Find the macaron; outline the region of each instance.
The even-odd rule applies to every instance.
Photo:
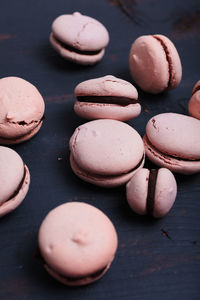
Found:
[[[131,47],[129,57],[129,62],[130,72],[135,83],[144,91],[154,94],[173,89],[177,87],[181,80],[182,74],[182,68],[180,58],[175,46],[170,39],[163,35],[159,34],[155,34],[153,35],[147,35],[141,36],[135,40]]]
[[[75,103],[74,108],[75,113],[81,117],[89,120],[98,119],[113,119],[122,121],[126,121],[132,119],[136,117],[140,114],[141,110],[141,106],[138,102],[138,93],[135,87],[130,83],[126,81],[110,75],[102,77],[88,80],[82,82],[77,85],[74,92],[77,99]]]
[[[88,122],[78,127],[73,134],[70,140],[70,152],[71,150],[70,161],[73,172],[82,179],[93,184],[104,187],[116,187],[124,184],[144,165],[144,147],[142,139],[136,130],[127,124],[120,121],[107,119],[101,119]]]
[[[1,109],[0,120],[0,144],[7,145],[15,144],[23,142],[31,138],[38,132],[41,127],[43,122],[44,110],[44,101],[41,95],[37,89],[32,84],[25,80],[21,78],[15,77],[6,77],[1,79],[0,80],[0,105]]]
[[[133,176],[126,186],[126,190],[127,200],[129,204],[133,211],[141,215],[149,214],[156,218],[160,218],[165,216],[169,211],[172,207],[175,201],[177,193],[177,186],[175,178],[172,172],[166,168],[154,169],[150,170],[142,168]]]
[[[196,173],[200,171],[200,121],[192,117],[180,114],[174,113],[162,113],[151,118],[148,122],[146,126],[146,134],[143,139],[146,153],[150,160],[159,166],[168,168],[172,171],[179,173],[186,174],[191,174]]]
[[[17,152],[7,147],[0,146],[0,176],[1,180],[0,181],[0,217],[1,217],[11,212],[19,206],[24,199],[28,191],[30,182],[30,174],[28,168],[24,163],[22,159]]]
[[[41,255],[44,261],[44,265],[49,274],[65,285],[74,286],[86,285],[95,281],[102,277],[110,267],[116,253],[118,242],[117,233],[110,219],[101,211],[95,207],[89,204],[81,202],[68,202],[57,207],[48,213],[41,225],[39,231],[39,247]]]
[[[192,92],[192,96],[189,101],[188,105],[188,109],[189,113],[191,116],[196,118],[200,120],[200,79],[195,85]]]
[[[104,55],[106,47],[109,41],[109,35],[107,30],[104,25],[95,19],[77,12],[74,13],[62,15],[56,18],[52,25],[52,31],[50,35],[50,42],[54,49],[64,58],[75,63],[85,65],[91,65],[101,60]]]

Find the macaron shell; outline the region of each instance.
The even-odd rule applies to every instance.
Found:
[[[169,78],[169,66],[166,58],[166,54],[163,48],[158,40],[151,35],[143,36],[136,39],[134,43],[132,44],[129,57],[129,65],[131,74],[136,84],[143,90],[154,94],[159,93],[168,88],[168,84]]]
[[[168,168],[170,170],[174,172],[183,174],[188,175],[200,172],[200,161],[193,161],[177,159],[167,155],[159,151],[150,144],[145,135],[143,139],[146,154],[151,161],[157,165],[164,168]]]
[[[134,104],[130,104],[126,106],[122,106],[113,104],[93,103],[89,102],[82,102],[76,101],[74,106],[74,110],[76,114],[83,118],[88,120],[101,119],[110,119],[122,121],[127,121],[131,119],[136,118],[141,112],[141,105],[138,103]]]
[[[138,98],[138,93],[136,89],[132,84],[127,81],[121,79],[111,75],[106,75],[106,76],[98,78],[87,80],[78,84],[75,89],[74,92],[76,97],[81,96],[109,96],[126,97],[137,100]]]
[[[106,47],[109,41],[109,35],[107,29],[100,22],[95,19],[88,16],[83,15],[77,12],[76,12],[71,15],[70,14],[62,15],[55,19],[52,25],[52,31],[56,38],[61,41],[67,44],[80,50],[93,51],[101,49]]]
[[[127,124],[119,121],[104,119],[102,120],[97,120],[88,122],[78,127],[75,131],[70,140],[70,149],[75,161],[79,167],[87,172],[98,175],[110,176],[111,175],[121,175],[124,173],[130,172],[141,160],[144,153],[144,146],[141,138],[137,131]]]
[[[25,175],[23,183],[21,188],[17,194],[17,195],[10,199],[8,200],[10,201],[3,202],[0,206],[0,217],[1,217],[9,213],[10,213],[19,206],[24,199],[28,191],[30,183],[30,174],[27,166],[25,165],[24,167],[25,171]]]
[[[113,260],[117,247],[117,235],[114,226],[105,214],[98,209],[86,203],[74,202],[71,202],[61,205],[52,210],[46,217],[42,223],[39,232],[39,245],[41,253],[47,265],[56,272],[63,276],[75,278],[80,277],[86,277],[104,268]]]
[[[24,173],[24,164],[21,158],[16,151],[13,150],[9,148],[2,146],[0,146],[0,179],[1,177],[0,184],[0,204],[1,204],[9,199],[17,189],[23,177]]]
[[[166,215],[172,207],[176,198],[177,192],[177,186],[176,181],[173,174],[166,168],[162,168],[158,170],[158,172],[155,189],[154,203],[154,207],[152,215],[156,218],[160,218]]]
[[[192,96],[190,99],[190,100],[188,104],[188,111],[191,116],[200,120],[200,81],[198,81],[195,85],[193,89]]]
[[[156,149],[164,154],[172,156],[189,160],[200,160],[200,121],[192,117],[180,114],[172,113],[162,113],[151,118],[148,122],[146,126],[146,135],[151,143]]]
[[[74,62],[78,64],[87,65],[92,65],[100,61],[104,55],[105,51],[105,49],[103,48],[96,54],[92,54],[90,55],[86,54],[82,54],[69,50],[61,45],[54,37],[52,33],[50,35],[50,42],[54,49],[64,58],[70,61]]]
[[[134,174],[138,172],[139,169],[143,167],[144,163],[144,157],[140,165],[137,169],[133,170],[128,173],[116,176],[97,176],[99,175],[89,173],[85,171],[78,166],[74,160],[72,155],[70,155],[70,164],[72,169],[75,174],[83,180],[92,184],[106,188],[112,188],[124,185],[125,184],[131,179]]]
[[[147,201],[148,189],[149,171],[148,169],[142,168],[136,172],[126,186],[126,195],[129,206],[131,207],[133,211],[141,215],[145,215],[147,212]]]

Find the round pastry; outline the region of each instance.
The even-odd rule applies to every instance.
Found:
[[[129,65],[131,74],[135,83],[143,90],[150,93],[155,94],[177,87],[181,80],[182,74],[182,68],[180,59],[177,51],[174,45],[166,36],[158,34],[153,35],[147,35],[137,38],[134,42],[131,47],[129,58]]]
[[[30,182],[30,174],[27,166],[23,162],[20,156],[13,150],[7,147],[0,146],[0,217],[1,217],[11,212],[18,207],[25,197],[28,191]]]
[[[88,16],[83,15],[78,12],[72,14],[61,15],[55,19],[52,25],[52,31],[50,35],[50,42],[54,48],[60,55],[66,59],[74,62],[78,64],[87,65],[91,65],[101,60],[103,56],[107,45],[109,41],[109,35],[107,29],[100,22],[95,19]]]
[[[136,117],[140,114],[141,110],[141,106],[138,102],[138,94],[136,88],[130,83],[124,80],[109,75],[103,77],[92,79],[82,82],[77,85],[75,89],[75,95],[77,99],[74,106],[75,113],[81,117],[89,120],[96,119],[113,119],[122,121],[126,121]]]
[[[126,190],[127,200],[132,210],[141,215],[149,214],[156,218],[160,218],[166,215],[172,207],[176,198],[177,192],[177,186],[175,178],[171,171],[165,168],[148,170],[148,169],[143,168],[138,171],[126,185]]]
[[[150,160],[161,167],[165,167],[175,172],[185,174],[192,174],[200,171],[200,121],[192,117],[180,114],[174,113],[162,113],[151,118],[148,122],[146,128],[146,134],[143,139],[146,153]]]
[[[103,276],[109,268],[114,258],[118,243],[117,234],[113,225],[106,215],[94,206],[81,202],[68,202],[57,207],[48,214],[42,223],[39,232],[39,246],[42,257],[44,261],[44,265],[49,274],[59,281],[66,285],[73,286],[85,285],[94,282]]]
[[[192,96],[189,102],[188,107],[189,114],[194,117],[198,119],[200,119],[200,79],[195,85],[192,92]]]
[[[21,78],[15,77],[8,77],[0,79],[0,105],[1,109],[0,120],[0,144],[8,145],[20,143],[25,141],[31,138],[38,132],[42,125],[44,112],[44,102],[42,97],[38,90],[30,83]]]
[[[70,148],[71,152],[70,161],[72,169],[77,176],[86,181],[104,187],[113,187],[123,185],[132,177],[135,172],[143,166],[144,162],[144,146],[141,138],[137,131],[127,124],[116,120],[103,119],[88,122],[78,127],[75,131],[70,140]]]

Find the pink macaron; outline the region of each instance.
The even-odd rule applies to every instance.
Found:
[[[180,114],[174,113],[162,113],[151,118],[148,122],[146,126],[146,134],[143,139],[146,153],[150,160],[161,167],[165,167],[175,172],[185,174],[191,174],[195,173],[200,172],[200,121],[192,117]]]
[[[0,79],[0,105],[1,109],[0,120],[0,143],[5,145],[14,144],[20,143],[29,139],[35,135],[38,132],[42,125],[45,105],[42,97],[38,90],[32,84],[25,80],[21,78],[15,77],[8,77]]]
[[[191,97],[189,102],[188,105],[188,110],[190,115],[198,119],[200,119],[200,79],[195,85],[192,92],[192,97]]]
[[[0,217],[1,217],[11,212],[19,206],[24,199],[28,191],[30,182],[30,174],[28,168],[24,163],[19,155],[13,150],[7,147],[0,146],[0,179],[1,177],[0,184]]]
[[[178,86],[181,80],[182,74],[182,68],[180,58],[178,53],[174,45],[170,39],[163,35],[159,34],[155,34],[153,35],[145,35],[140,37],[135,40],[131,47],[129,58],[129,65],[131,74],[134,81],[141,89],[145,91],[150,93],[155,94],[168,90],[173,89]]]
[[[74,92],[77,99],[74,106],[75,113],[81,117],[89,120],[98,119],[113,119],[122,121],[126,121],[132,119],[136,117],[140,114],[141,110],[141,106],[138,102],[138,94],[136,88],[130,83],[124,80],[109,75],[103,77],[92,79],[79,83],[76,87]]]
[[[177,186],[175,178],[171,171],[165,168],[150,170],[143,168],[137,172],[127,184],[126,187],[127,200],[129,204],[133,211],[137,213],[142,215],[149,214],[156,218],[160,218],[166,215],[172,207],[176,198],[177,192]]]
[[[71,286],[78,286],[91,283],[102,277],[110,267],[116,253],[118,242],[117,233],[110,219],[101,211],[95,207],[86,203],[80,202],[68,202],[57,207],[48,213],[40,227],[39,234],[39,246],[42,257],[44,261],[44,265],[49,274],[62,283]]]
[[[70,161],[73,172],[82,179],[93,184],[105,187],[113,187],[125,184],[133,175],[139,169],[144,165],[144,146],[141,138],[137,131],[127,124],[116,120],[102,119],[88,122],[78,127],[75,131],[70,140],[70,152],[71,150]]]
[[[76,13],[61,15],[55,19],[52,25],[52,31],[50,35],[50,42],[56,51],[64,58],[75,63],[85,65],[91,65],[101,60],[104,55],[106,47],[109,41],[109,35],[107,30],[104,25],[95,19],[77,12]]]

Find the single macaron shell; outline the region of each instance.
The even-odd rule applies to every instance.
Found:
[[[0,184],[0,217],[1,217],[11,212],[21,204],[25,197],[28,191],[30,182],[30,174],[27,166],[23,162],[20,156],[13,150],[7,147],[0,146],[0,179],[1,177]]]
[[[169,211],[172,207],[175,201],[177,193],[177,186],[175,178],[171,171],[165,168],[163,168],[156,170],[150,170],[143,168],[138,171],[126,185],[126,190],[127,200],[129,204],[133,211],[137,213],[142,215],[149,214],[156,218],[160,218],[165,216]]]
[[[103,77],[92,79],[79,83],[76,87],[74,92],[77,99],[74,105],[74,109],[75,113],[81,117],[89,120],[98,119],[113,119],[122,121],[126,121],[132,119],[136,117],[140,114],[141,110],[141,106],[138,102],[138,93],[135,87],[130,83],[126,81],[110,75],[108,75]]]
[[[34,136],[38,132],[42,125],[44,113],[44,100],[39,92],[32,84],[21,78],[15,77],[8,77],[0,79],[0,105],[1,109],[0,122],[0,144],[8,145],[12,144],[16,144],[27,140]]]
[[[200,171],[200,121],[192,117],[180,114],[174,113],[162,113],[151,118],[148,122],[146,126],[146,134],[143,139],[146,153],[150,160],[161,167],[165,167],[175,172],[185,174],[191,174],[196,173]]]
[[[116,230],[108,217],[101,211],[95,207],[86,203],[80,202],[68,202],[57,207],[48,213],[40,227],[39,234],[39,246],[41,254],[44,260],[45,267],[50,274],[56,279],[64,284],[71,286],[77,286],[91,283],[102,277],[109,268],[114,258],[117,249],[118,241]]]
[[[191,116],[196,118],[200,120],[200,79],[195,85],[192,92],[192,97],[191,97],[189,102],[188,105],[188,111]]]
[[[145,35],[140,37],[135,40],[131,47],[129,58],[129,65],[131,74],[134,81],[141,89],[145,91],[150,93],[155,94],[177,87],[181,80],[182,74],[182,68],[180,58],[178,53],[173,43],[166,36],[159,34],[152,35]]]
[[[128,181],[137,170],[143,166],[144,162],[144,146],[141,138],[137,131],[127,124],[116,120],[102,119],[88,122],[78,127],[75,131],[70,140],[70,146],[71,156],[70,160],[71,166],[75,174],[84,180],[100,186],[108,187],[112,187],[124,184]]]
[[[61,15],[55,19],[52,25],[52,31],[50,35],[50,42],[55,49],[60,55],[66,59],[74,62],[80,64],[86,65],[90,65],[95,63],[101,60],[103,56],[107,45],[109,41],[109,35],[107,30],[104,25],[95,19],[88,16],[83,15],[78,12],[74,12],[76,13]]]

